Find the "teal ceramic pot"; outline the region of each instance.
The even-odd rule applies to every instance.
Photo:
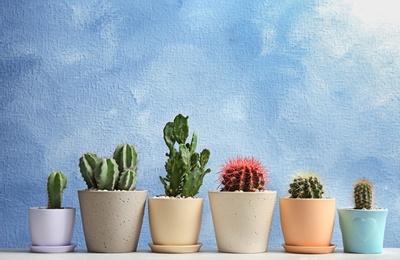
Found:
[[[384,233],[388,211],[387,209],[364,210],[349,209],[338,209],[339,220],[343,241],[344,252],[350,253],[373,254],[381,253],[383,248]]]

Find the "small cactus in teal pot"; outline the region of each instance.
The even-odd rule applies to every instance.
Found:
[[[51,209],[60,209],[61,207],[62,197],[64,189],[67,187],[67,179],[66,175],[62,172],[58,171],[53,171],[48,177],[47,183],[48,203],[48,208]]]
[[[79,166],[81,174],[87,185],[88,189],[107,190],[126,190],[131,191],[136,189],[136,174],[138,167],[138,157],[134,146],[127,144],[120,144],[115,150],[113,154],[113,158],[99,158],[95,153],[85,153],[79,160]]]
[[[355,183],[354,188],[354,195],[355,209],[367,209],[367,210],[372,208],[373,198],[373,187],[372,183],[368,180],[364,178],[364,179],[359,180]]]
[[[288,191],[291,195],[290,198],[313,198],[317,199],[322,198],[322,197],[324,193],[323,186],[321,182],[317,176],[313,173],[303,173],[296,177],[290,185],[289,184],[290,187]]]
[[[165,165],[165,169],[167,173],[166,177],[159,177],[160,180],[164,187],[166,196],[175,197],[181,196],[184,197],[193,197],[198,193],[203,181],[204,176],[212,170],[210,168],[206,168],[210,155],[210,151],[207,149],[203,149],[201,153],[196,153],[197,141],[197,135],[194,131],[192,137],[190,144],[185,142],[189,135],[188,116],[187,118],[180,114],[175,117],[174,122],[168,122],[164,128],[164,140],[169,150],[169,152],[165,155],[169,157]]]

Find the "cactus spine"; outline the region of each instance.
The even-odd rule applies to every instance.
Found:
[[[136,187],[136,174],[138,167],[137,153],[134,147],[128,144],[120,144],[115,150],[113,154],[113,158],[105,158],[99,159],[97,155],[92,153],[86,153],[80,158],[79,163],[80,171],[87,185],[88,189],[109,190],[134,190]]]
[[[194,131],[192,138],[191,143],[185,143],[189,133],[188,118],[180,114],[175,117],[173,122],[168,122],[164,128],[164,140],[170,152],[165,154],[168,158],[165,167],[167,174],[164,178],[160,176],[160,180],[164,187],[166,196],[171,196],[175,197],[179,196],[188,197],[193,197],[198,193],[203,181],[204,176],[211,171],[210,168],[206,169],[206,165],[209,159],[210,153],[209,149],[203,149],[200,154],[195,151],[197,146],[197,135]]]
[[[65,174],[61,172],[59,172],[53,171],[48,177],[47,183],[48,203],[48,208],[51,209],[57,209],[61,208],[61,206],[63,191],[66,188],[67,184],[67,178]]]
[[[371,209],[373,201],[373,186],[371,182],[369,180],[365,179],[360,179],[362,180],[357,181],[354,186],[354,195],[355,209]]]
[[[267,168],[262,165],[261,162],[253,158],[242,158],[238,157],[237,159],[230,159],[223,167],[220,173],[220,179],[222,187],[221,191],[243,191],[247,192],[264,191],[266,185],[268,181]]]
[[[291,195],[290,199],[291,198],[321,198],[324,193],[323,188],[323,186],[320,181],[314,174],[310,173],[305,176],[301,175],[295,178],[291,184],[290,183],[290,188],[288,191]]]

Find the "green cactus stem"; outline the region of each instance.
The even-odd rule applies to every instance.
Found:
[[[372,208],[373,198],[373,187],[372,183],[368,180],[364,178],[364,179],[359,180],[355,183],[354,188],[354,195],[355,209],[370,209]]]
[[[136,172],[133,171],[128,169],[120,174],[119,180],[118,182],[118,186],[117,186],[119,190],[126,190],[130,191],[135,190],[136,186]]]
[[[80,158],[79,163],[79,168],[85,182],[86,182],[88,189],[98,188],[94,177],[94,171],[96,164],[99,160],[98,156],[96,154],[92,153],[86,153]]]
[[[290,188],[288,191],[291,195],[290,199],[291,198],[321,198],[324,193],[323,188],[323,186],[318,178],[312,173],[309,173],[305,175],[300,175],[294,179],[292,183],[290,184]]]
[[[111,158],[104,158],[99,160],[96,164],[94,171],[94,177],[96,181],[97,189],[102,190],[114,190],[117,181],[119,177],[119,173],[118,166],[115,160]]]
[[[210,153],[209,149],[204,149],[200,154],[195,152],[197,145],[197,135],[195,131],[193,134],[192,139],[190,144],[185,142],[189,135],[188,116],[187,118],[180,114],[175,117],[173,122],[168,122],[164,128],[164,140],[170,152],[165,154],[168,158],[165,167],[167,174],[164,178],[160,176],[160,180],[164,187],[166,196],[170,196],[175,197],[179,196],[188,197],[193,197],[198,193],[203,181],[204,176],[212,170],[210,169],[205,169],[209,159]]]
[[[133,146],[128,144],[120,144],[115,150],[113,156],[119,167],[119,170],[121,173],[129,169],[135,172],[136,173],[138,166],[137,152]]]
[[[48,203],[48,208],[51,209],[57,209],[61,208],[61,206],[63,191],[67,186],[67,178],[65,174],[61,172],[59,172],[53,171],[48,177],[47,183]]]

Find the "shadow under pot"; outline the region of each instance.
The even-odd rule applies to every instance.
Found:
[[[377,209],[367,210],[347,208],[338,209],[339,221],[342,234],[344,252],[350,253],[373,254],[382,253],[383,247],[384,235],[388,210],[386,209]]]
[[[147,190],[123,191],[82,190],[79,190],[78,194],[80,205],[83,227],[87,249],[89,252],[110,253],[123,253],[136,251],[141,230],[147,194]]]

